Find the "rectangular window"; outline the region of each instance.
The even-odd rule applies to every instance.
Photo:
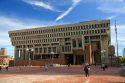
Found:
[[[47,48],[44,48],[44,53],[47,53]]]
[[[76,39],[74,39],[72,40],[73,46],[74,47],[76,47]]]
[[[56,47],[53,47],[53,52],[56,53]]]
[[[35,53],[38,53],[38,48],[35,48]]]
[[[42,53],[42,48],[39,48],[40,53]]]
[[[51,53],[51,47],[48,48],[48,53]]]
[[[82,47],[82,39],[80,38],[78,38],[78,47]]]

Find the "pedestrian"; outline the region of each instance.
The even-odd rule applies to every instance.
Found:
[[[84,68],[86,78],[87,77],[89,77],[89,74],[90,68],[88,64],[86,64]]]
[[[108,69],[108,65],[106,63],[105,68]]]
[[[105,64],[103,62],[102,67],[103,71],[105,71]]]
[[[96,61],[94,65],[96,66]]]
[[[0,65],[0,70],[1,72],[2,68]]]
[[[49,66],[45,65],[45,71],[47,71],[48,67]]]
[[[8,71],[8,66],[6,66],[6,71]]]
[[[72,64],[68,64],[68,67],[72,66],[70,65]]]

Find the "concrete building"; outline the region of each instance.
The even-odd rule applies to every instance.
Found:
[[[90,64],[96,63],[97,64],[104,63],[108,63],[108,48],[110,44],[110,20],[95,20],[93,21],[88,21],[72,24],[59,25],[55,26],[42,27],[27,29],[11,31],[9,31],[9,37],[11,38],[12,44],[15,48],[15,60],[16,64],[20,64],[19,63],[22,65],[25,64],[25,65],[29,64],[36,65],[40,64],[42,65],[53,62],[51,63],[68,64],[82,64],[87,62]],[[38,62],[33,62],[36,61]]]

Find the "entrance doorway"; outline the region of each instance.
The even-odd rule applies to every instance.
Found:
[[[73,55],[71,54],[65,54],[66,65],[67,64],[73,64]]]
[[[84,56],[82,55],[78,55],[80,56],[76,56],[76,63],[74,64],[80,65],[84,63],[85,61],[84,60]]]

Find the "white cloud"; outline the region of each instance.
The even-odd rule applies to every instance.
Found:
[[[97,5],[97,9],[105,13],[110,13],[121,14],[125,14],[125,0],[85,0],[82,2],[87,3],[93,3]]]
[[[111,20],[117,17],[116,15],[113,15],[108,17],[105,19],[110,19]]]
[[[0,28],[1,31],[5,30],[3,31],[8,30],[22,29],[36,27],[46,26],[55,25],[65,24],[63,22],[59,22],[49,21],[43,21],[34,19],[30,19],[24,18],[26,19],[15,17],[10,17],[4,16],[0,16],[0,20],[1,18],[0,23],[0,27],[4,27],[5,28]]]
[[[122,52],[125,47],[125,34],[124,33],[125,29],[125,25],[117,25],[117,31],[118,35],[117,33],[118,37],[118,45],[119,49],[118,47],[119,50],[118,51],[121,56],[122,54]],[[116,46],[116,39],[115,26],[113,24],[111,27],[111,44],[115,46],[115,49],[117,49]]]
[[[56,9],[51,5],[47,3],[45,3],[39,0],[22,0],[25,2],[31,5],[44,8],[45,9],[53,11],[60,12],[60,11]]]
[[[81,0],[72,0],[72,4],[73,3],[71,7],[70,7],[64,12],[60,14],[62,15],[60,15],[56,18],[56,22],[57,21],[63,18],[69,14],[78,4]]]
[[[10,39],[8,33],[8,31],[13,30],[22,29],[31,28],[35,27],[33,28],[40,26],[47,26],[52,25],[50,26],[55,25],[65,24],[63,22],[59,22],[49,21],[44,21],[32,19],[28,19],[24,18],[26,19],[15,17],[9,17],[1,15],[0,16],[0,28],[1,26],[0,31],[0,48],[4,47],[8,49],[10,55],[11,55],[15,54],[12,52],[14,52],[13,47],[11,44]]]
[[[121,14],[125,14],[125,1],[123,0],[105,0],[107,1],[103,0],[104,1],[100,2],[104,4],[99,5],[97,9],[103,12],[108,13],[112,13]]]

